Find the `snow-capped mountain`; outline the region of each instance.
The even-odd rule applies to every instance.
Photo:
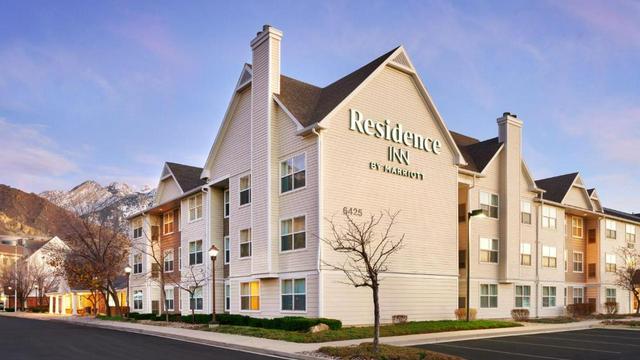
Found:
[[[91,179],[80,184],[68,191],[58,190],[46,191],[39,194],[42,197],[59,206],[74,212],[81,216],[94,213],[108,217],[115,216],[121,220],[132,214],[145,209],[149,207],[153,201],[155,194],[155,190],[146,186],[139,190],[136,190],[127,184],[123,183],[114,182],[104,187]]]

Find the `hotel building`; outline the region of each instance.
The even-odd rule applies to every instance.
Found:
[[[590,301],[602,313],[605,301],[617,301],[621,312],[630,312],[637,306],[628,292],[614,286],[614,270],[623,263],[616,253],[620,247],[634,246],[640,217],[602,207],[596,190],[588,188],[578,172],[537,181],[522,157],[523,120],[507,112],[497,119],[497,137],[482,141],[449,130],[402,46],[394,49],[329,85],[321,88],[281,74],[281,31],[266,25],[251,42],[252,63],[244,65],[205,165],[201,168],[171,163],[164,164],[154,206],[131,217],[132,254],[131,301],[133,312],[157,311],[160,300],[159,269],[197,288],[191,301],[187,292],[174,284],[165,284],[166,304],[169,311],[210,313],[215,302],[216,311],[263,317],[295,315],[336,318],[347,324],[372,323],[371,290],[344,285],[345,275],[325,265],[341,263],[341,257],[320,240],[329,236],[329,219],[343,220],[343,212],[375,214],[383,210],[401,211],[394,233],[405,236],[405,246],[393,256],[381,287],[382,320],[389,323],[393,315],[408,315],[409,320],[450,319],[466,299],[466,270],[470,268],[470,307],[478,309],[478,318],[507,318],[513,308],[529,308],[532,316],[562,315],[567,304]],[[208,249],[214,245],[219,249],[213,282]],[[481,208],[486,217],[472,218],[470,232],[467,212]],[[216,301],[211,302],[212,285],[215,289]]]

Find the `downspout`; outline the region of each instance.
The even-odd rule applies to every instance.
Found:
[[[205,238],[209,240],[209,245],[208,249],[210,249],[213,244],[213,239],[211,238],[209,229],[210,227],[210,206],[209,195],[210,195],[208,187],[203,187],[201,190],[203,194],[203,198],[207,199],[206,200],[205,215]],[[215,299],[212,298],[210,302],[210,309],[213,309],[213,306]],[[215,285],[215,278],[212,278],[212,287],[216,286]],[[207,273],[211,275],[211,269]],[[208,293],[209,294],[213,293],[210,290]],[[203,206],[205,203],[203,200]],[[181,238],[181,244],[182,242],[182,236]],[[206,264],[205,266],[205,272],[206,270]]]
[[[471,280],[470,267],[470,262],[471,232],[471,221],[470,190],[474,188],[476,184],[476,174],[472,174],[472,183],[467,190],[467,204],[465,218],[467,222],[467,241],[465,254],[466,254],[465,264],[466,266],[465,273],[466,271],[466,278],[465,311],[466,316],[467,320],[469,319],[470,309],[470,284]]]
[[[539,318],[539,310],[541,298],[539,295],[540,294],[539,287],[540,282],[539,279],[540,253],[539,239],[540,225],[540,215],[542,211],[544,204],[544,194],[540,192],[540,207],[536,213],[536,243],[535,276],[535,293],[536,297],[535,318]]]
[[[310,131],[317,136],[317,176],[318,212],[318,252],[317,256],[318,278],[318,317],[324,317],[324,302],[323,298],[324,294],[323,289],[324,282],[321,270],[322,264],[322,250],[323,246],[322,242],[323,236],[322,228],[323,210],[323,200],[322,191],[323,187],[322,178],[322,170],[321,137],[316,126]]]

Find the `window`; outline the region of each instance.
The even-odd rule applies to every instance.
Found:
[[[203,310],[203,291],[202,287],[196,287],[191,289],[193,293],[192,296],[190,300],[190,310]]]
[[[143,291],[141,290],[134,290],[133,295],[133,309],[136,310],[142,310],[143,308]]]
[[[458,261],[459,259],[459,269],[465,269],[466,267],[466,251],[464,250],[459,250]]]
[[[174,269],[174,250],[172,249],[167,249],[169,250],[165,250],[163,255],[164,261],[164,272],[172,272]]]
[[[588,277],[591,278],[595,278],[596,276],[596,265],[595,263],[592,263],[588,264]]]
[[[480,206],[485,216],[498,219],[498,212],[499,200],[498,195],[485,192],[480,192]]]
[[[134,274],[138,274],[142,273],[142,254],[137,253],[139,254],[134,254],[133,259],[133,272]]]
[[[555,247],[547,246],[543,246],[542,252],[542,266],[545,267],[557,267],[557,256],[556,249]]]
[[[188,199],[189,211],[189,221],[195,221],[201,219],[203,215],[203,198],[202,194],[198,194]]]
[[[582,288],[574,287],[573,290],[573,303],[575,304],[579,304],[583,303],[584,299],[584,289]]]
[[[625,227],[625,238],[627,242],[631,243],[635,243],[636,239],[636,228],[634,225],[626,224]]]
[[[230,240],[229,236],[224,236],[223,240],[224,260],[224,264],[229,264],[230,260]]]
[[[542,211],[542,227],[545,228],[553,229],[557,229],[557,209],[553,207],[545,206],[543,206]]]
[[[616,222],[612,220],[606,220],[606,237],[612,239],[616,239],[617,235],[616,226]]]
[[[223,210],[224,218],[228,218],[230,213],[230,202],[229,189],[225,189],[224,192],[223,198],[224,197],[223,203],[224,201],[224,206]]]
[[[606,298],[606,302],[611,302],[609,303],[616,302],[617,302],[616,291],[616,289],[614,288],[606,288],[606,294],[605,292]]]
[[[520,259],[521,265],[531,266],[531,259],[532,258],[531,253],[531,244],[527,243],[524,243],[520,244]]]
[[[616,255],[614,254],[605,254],[605,268],[606,272],[615,272],[616,270]]]
[[[251,202],[251,175],[247,175],[240,178],[240,206],[247,204]]]
[[[498,258],[499,244],[497,239],[480,238],[480,261],[483,262],[494,263],[498,263]]]
[[[564,304],[567,305],[567,289],[566,287],[562,290],[564,290]]]
[[[260,310],[260,285],[259,281],[254,281],[250,282],[240,283],[241,289],[241,310],[249,311],[253,311]]]
[[[178,261],[179,269],[183,268],[182,267],[182,262],[181,251],[181,247],[179,247],[178,250]]]
[[[306,184],[306,162],[305,155],[301,154],[281,162],[280,172],[281,182],[281,194],[296,189],[303,188]]]
[[[564,255],[563,259],[564,265],[564,271],[567,272],[568,272],[568,250],[565,249],[563,255]]]
[[[143,220],[140,218],[138,218],[134,220],[133,225],[133,236],[134,238],[138,238],[142,237],[143,229]]]
[[[165,291],[165,310],[169,311],[173,311],[174,309],[174,289],[172,288],[166,288]]]
[[[589,229],[588,232],[588,243],[595,243],[596,241],[596,229]]]
[[[498,288],[496,284],[480,284],[480,308],[498,308]]]
[[[531,224],[532,220],[532,212],[531,203],[527,201],[522,201],[521,204],[521,222],[524,224]]]
[[[515,306],[517,308],[529,308],[530,306],[530,300],[531,288],[530,286],[520,285],[516,285]]]
[[[281,223],[281,251],[286,251],[302,249],[306,247],[305,216],[301,216],[292,219],[282,220]]]
[[[163,215],[163,234],[169,234],[174,232],[174,214],[173,210],[171,211],[165,212]]]
[[[228,312],[229,310],[230,312],[231,295],[231,291],[229,282],[227,281],[225,281],[224,288],[224,300],[225,298],[224,307],[224,311]]]
[[[573,272],[583,273],[583,264],[584,256],[582,252],[573,251]]]
[[[198,241],[193,241],[189,242],[189,265],[196,265],[201,264],[203,263],[203,259],[202,240],[196,240]]]
[[[545,307],[555,307],[556,305],[556,287],[548,286],[543,286],[542,289],[542,306]]]
[[[245,229],[240,231],[240,258],[249,257],[252,255],[252,248],[251,229]]]
[[[576,238],[583,238],[583,219],[579,217],[572,217],[572,236]]]
[[[303,277],[302,279],[290,279],[282,280],[281,285],[281,310],[286,311],[306,311],[306,281]]]

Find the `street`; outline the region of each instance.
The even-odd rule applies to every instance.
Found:
[[[77,359],[106,359],[110,360],[121,359],[134,359],[138,360],[149,359],[157,360],[164,359],[232,359],[242,360],[283,359],[276,357],[260,355],[157,337],[69,324],[56,321],[44,321],[0,316],[0,358],[9,360],[48,359],[72,360]]]
[[[459,356],[471,360],[516,359],[585,360],[608,359],[640,359],[640,332],[634,330],[590,329],[587,330],[503,337],[423,345],[418,347]]]

